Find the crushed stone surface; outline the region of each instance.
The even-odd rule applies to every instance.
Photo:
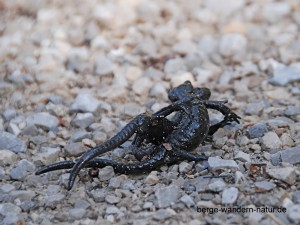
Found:
[[[300,61],[300,1],[271,0],[265,1],[233,0],[224,1],[214,0],[167,1],[133,0],[128,1],[116,0],[62,1],[0,0],[0,224],[6,225],[15,224],[35,225],[64,224],[86,225],[99,224],[130,224],[134,225],[153,224],[187,225],[208,224],[300,224]],[[68,170],[60,170],[37,176],[35,171],[46,164],[67,160],[75,160],[89,148],[101,144],[123,128],[133,118],[142,112],[152,113],[171,103],[167,97],[168,90],[180,84],[189,79],[195,87],[208,87],[212,91],[212,100],[228,100],[227,105],[242,118],[239,124],[233,123],[216,132],[211,140],[193,151],[210,157],[207,162],[181,162],[171,166],[165,165],[151,172],[129,175],[116,173],[111,167],[95,170],[82,169],[72,190],[67,192]],[[249,213],[199,212],[199,209],[219,209],[226,207],[256,208],[261,207],[285,207],[287,212],[270,214],[258,212]],[[100,157],[130,164],[136,160],[128,148],[130,141]],[[210,111],[210,120],[214,123],[223,118],[218,112]]]

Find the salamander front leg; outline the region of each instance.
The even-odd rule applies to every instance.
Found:
[[[227,103],[227,99],[226,101],[216,101],[206,100],[204,103],[207,108],[214,109],[220,111],[225,117],[224,116],[224,121],[229,122],[235,121],[240,124],[239,119],[241,119],[242,118],[235,113],[229,108],[224,104]]]

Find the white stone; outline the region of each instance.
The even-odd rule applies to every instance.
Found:
[[[277,149],[281,147],[282,145],[282,143],[280,139],[276,133],[269,131],[271,132],[267,132],[262,138],[262,148],[265,149]]]
[[[151,88],[153,84],[153,82],[147,77],[142,77],[140,78],[134,82],[132,88],[135,93],[139,95],[146,96],[148,95]]]
[[[133,66],[128,66],[126,69],[125,75],[126,79],[128,79],[130,81],[134,81],[141,77],[142,73],[142,71],[139,67]]]
[[[238,197],[239,192],[237,188],[233,187],[232,187],[225,189],[222,193],[222,204],[231,204],[235,203]]]
[[[245,53],[247,48],[247,42],[248,42],[245,36],[241,34],[235,33],[231,34],[224,34],[221,40],[219,50],[220,48],[220,53],[224,56],[232,56],[241,55]]]
[[[251,160],[250,155],[246,153],[245,153],[242,151],[237,151],[239,152],[235,155],[234,159],[241,160],[239,161],[246,162],[250,162]]]
[[[209,167],[212,171],[220,170],[229,169],[236,171],[240,169],[239,168],[237,164],[234,160],[226,160],[216,157],[209,157],[208,161]]]
[[[15,164],[18,159],[18,155],[15,153],[9,150],[7,150],[3,149],[5,150],[0,150],[0,166],[4,166],[11,165]]]
[[[283,181],[289,184],[289,185],[293,185],[295,183],[296,179],[296,173],[294,168],[290,167],[285,167],[287,168],[267,168],[266,172],[272,177],[276,179],[282,180]]]

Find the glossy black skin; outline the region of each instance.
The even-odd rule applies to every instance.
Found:
[[[238,122],[239,117],[224,105],[227,101],[210,101],[210,90],[206,88],[193,88],[191,82],[187,81],[181,85],[172,89],[169,93],[169,98],[173,103],[150,116],[143,114],[139,115],[130,122],[117,134],[105,142],[101,145],[91,149],[85,153],[77,161],[65,161],[56,163],[43,167],[36,172],[37,175],[55,170],[64,169],[72,169],[70,175],[68,186],[68,191],[73,187],[76,176],[82,168],[93,167],[101,168],[107,166],[112,166],[116,172],[125,173],[133,173],[142,172],[153,169],[159,166],[185,160],[192,161],[208,160],[206,156],[190,153],[195,148],[220,128],[234,121]],[[120,146],[135,134],[131,149],[134,155],[140,162],[125,164],[105,159],[95,158],[98,156]],[[224,119],[220,122],[212,126],[209,125],[208,108],[215,109],[224,114]],[[175,111],[175,117],[171,120],[165,118]]]

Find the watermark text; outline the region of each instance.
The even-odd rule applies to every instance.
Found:
[[[284,207],[270,207],[264,206],[266,207],[259,207],[255,208],[247,207],[219,207],[221,208],[213,207],[197,207],[197,212],[201,213],[210,214],[214,214],[219,212],[224,213],[243,213],[241,214],[247,213],[251,213],[255,212],[262,213],[284,213],[286,212],[286,208]]]

